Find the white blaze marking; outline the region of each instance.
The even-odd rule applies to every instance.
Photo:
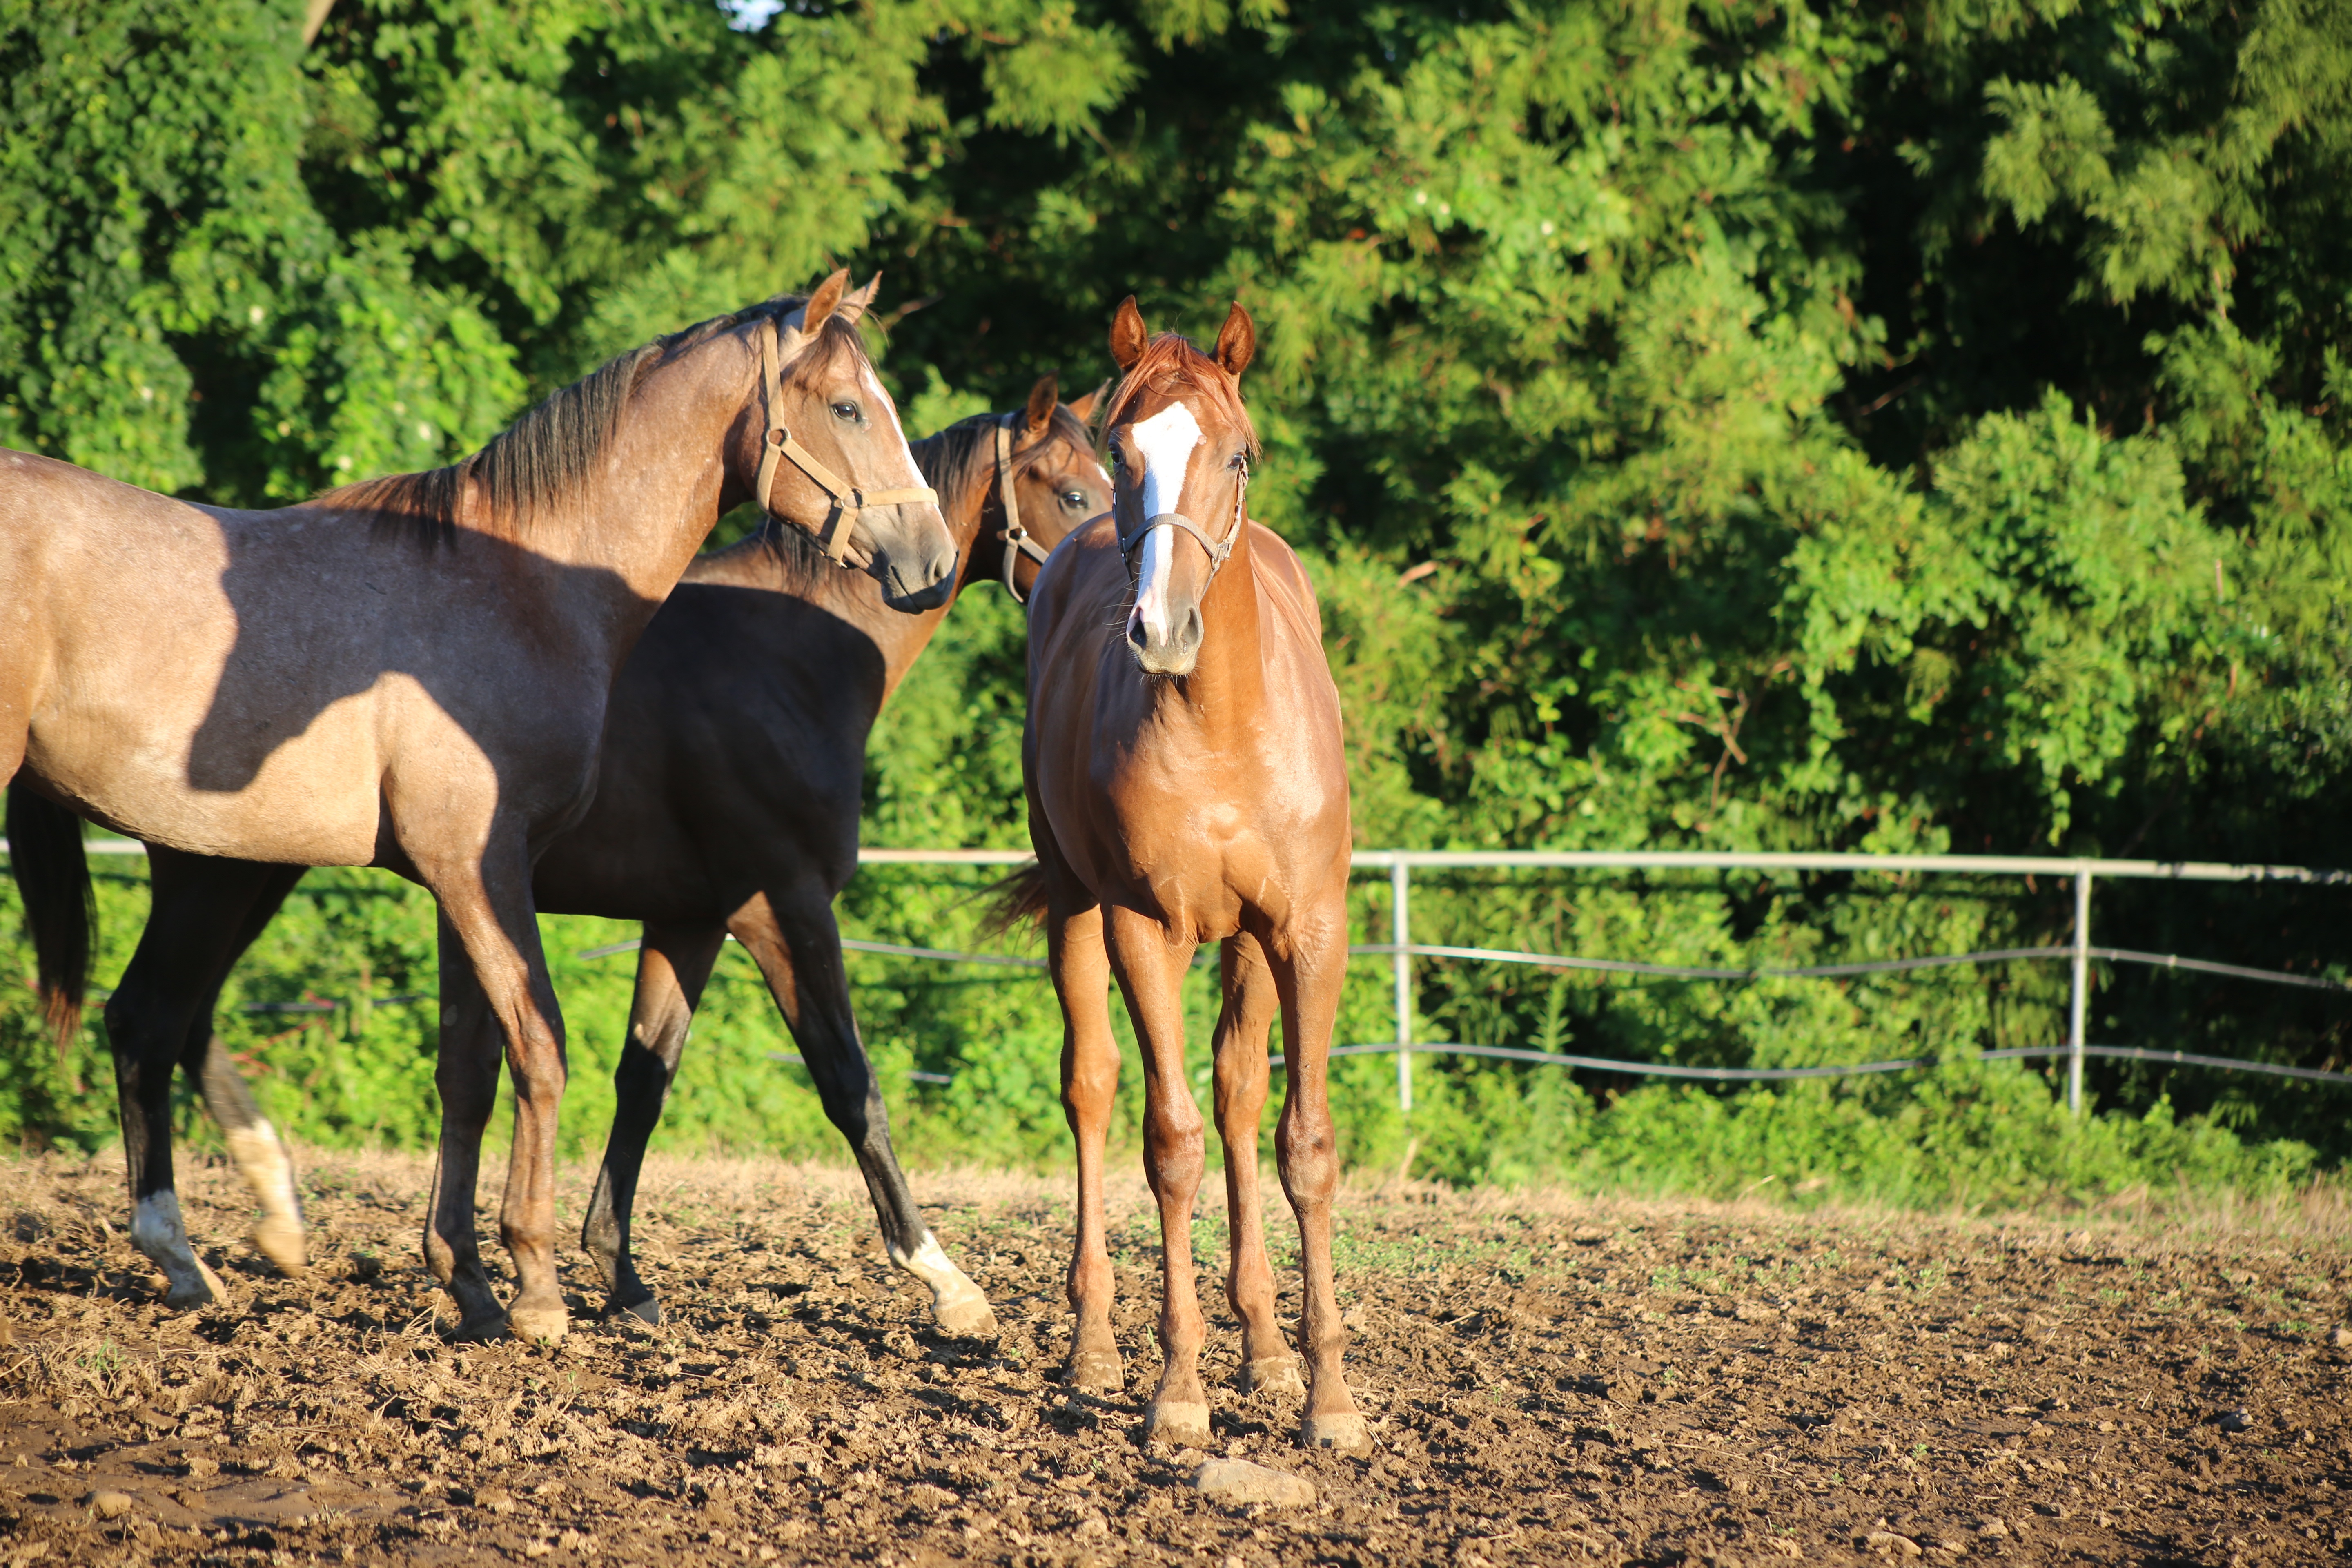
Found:
[[[1179,401],[1129,429],[1130,437],[1144,463],[1139,503],[1145,521],[1177,510],[1192,453],[1202,443],[1202,432],[1190,408]],[[1162,528],[1148,532],[1142,544],[1134,618],[1140,621],[1152,643],[1165,640],[1169,628],[1168,581],[1177,530]]]

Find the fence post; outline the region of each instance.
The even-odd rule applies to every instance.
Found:
[[[1408,1115],[1412,1108],[1412,1079],[1411,1064],[1412,1018],[1411,961],[1407,949],[1411,944],[1409,908],[1409,871],[1402,850],[1391,864],[1393,973],[1398,1094],[1401,1111]]]
[[[2087,863],[2078,863],[2075,877],[2074,937],[2072,962],[2067,1103],[2070,1113],[2080,1115],[2083,1108],[2086,1005],[2088,988],[2089,928],[2092,872]]]

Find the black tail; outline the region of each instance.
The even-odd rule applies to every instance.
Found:
[[[1042,921],[1047,911],[1045,874],[1041,864],[1033,863],[989,885],[982,892],[989,901],[982,929],[991,936],[1003,937],[1022,926]]]
[[[78,1034],[84,1005],[96,921],[95,896],[83,846],[80,818],[17,781],[8,786],[5,833],[36,956],[37,979],[47,1023],[55,1036],[61,1057]]]

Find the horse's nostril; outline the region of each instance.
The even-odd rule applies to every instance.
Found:
[[[1137,614],[1130,616],[1128,626],[1128,639],[1132,646],[1139,649],[1144,648],[1148,643],[1148,633],[1141,616]]]

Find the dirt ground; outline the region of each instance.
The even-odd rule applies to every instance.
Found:
[[[1876,1562],[2311,1563],[2352,1560],[2352,1215],[2316,1201],[2271,1213],[2007,1222],[1368,1188],[1349,1192],[1339,1217],[1351,1383],[1378,1437],[1366,1458],[1295,1449],[1296,1400],[1230,1391],[1238,1340],[1221,1300],[1223,1215],[1198,1221],[1218,1449],[1311,1479],[1313,1504],[1224,1507],[1190,1485],[1208,1453],[1146,1448],[1136,1431],[1155,1369],[1156,1234],[1139,1183],[1119,1189],[1113,1218],[1130,1390],[1115,1399],[1059,1388],[1068,1201],[1057,1182],[940,1173],[918,1180],[943,1242],[992,1297],[1003,1331],[994,1342],[953,1342],[929,1331],[926,1293],[884,1262],[861,1189],[846,1173],[772,1163],[655,1162],[641,1205],[641,1258],[670,1316],[662,1329],[597,1321],[585,1259],[569,1265],[576,1329],[559,1349],[444,1343],[417,1252],[425,1167],[407,1158],[314,1156],[304,1172],[314,1267],[300,1282],[279,1279],[241,1239],[251,1208],[226,1169],[183,1160],[191,1233],[232,1289],[232,1310],[166,1314],[126,1237],[119,1156],[91,1162],[0,1160],[0,1566],[156,1560],[218,1564],[489,1559],[725,1563],[1278,1564]]]

